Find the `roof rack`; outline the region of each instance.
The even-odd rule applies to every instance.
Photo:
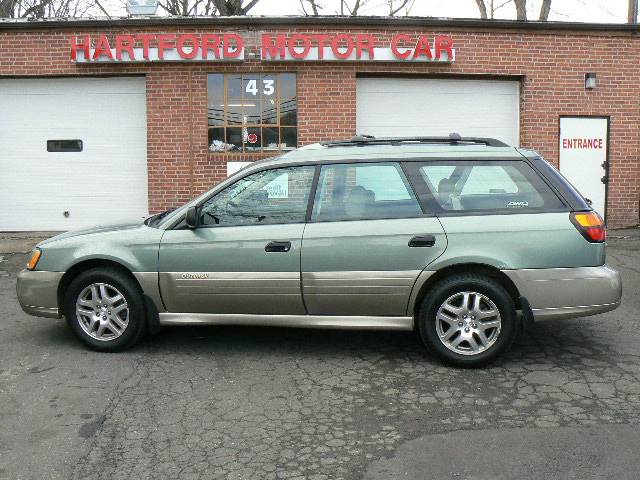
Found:
[[[341,146],[353,146],[376,145],[394,145],[404,143],[444,144],[456,145],[461,144],[478,144],[493,147],[508,147],[508,145],[501,141],[493,138],[471,137],[462,137],[457,133],[452,133],[448,136],[427,136],[405,137],[375,137],[371,135],[358,135],[346,140],[331,141],[321,142],[321,144],[328,147]]]

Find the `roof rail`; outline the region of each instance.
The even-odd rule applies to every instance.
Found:
[[[404,143],[444,144],[456,145],[459,144],[478,144],[493,147],[508,147],[508,145],[501,141],[493,138],[473,137],[463,137],[456,133],[452,133],[448,136],[427,136],[405,137],[376,137],[369,135],[356,135],[350,139],[344,140],[331,141],[321,142],[321,144],[328,147],[341,146],[353,146],[376,145],[392,145]]]

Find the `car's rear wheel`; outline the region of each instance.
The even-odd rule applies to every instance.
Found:
[[[418,324],[421,337],[426,346],[447,363],[458,366],[469,367],[481,366],[493,360],[511,346],[517,334],[518,324],[513,300],[500,283],[489,277],[471,274],[462,274],[448,277],[435,284],[424,299],[418,315]]]
[[[99,351],[119,351],[132,347],[145,333],[145,311],[141,292],[134,280],[124,273],[114,269],[91,269],[80,274],[71,282],[66,292],[64,310],[65,316],[75,335],[89,348]]]

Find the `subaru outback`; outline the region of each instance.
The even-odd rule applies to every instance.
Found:
[[[74,333],[87,347],[100,351],[119,351],[132,346],[146,333],[165,325],[249,325],[345,329],[416,330],[424,344],[443,361],[460,366],[481,366],[507,350],[527,322],[593,315],[615,309],[621,302],[620,274],[605,264],[606,229],[602,219],[558,171],[534,151],[510,147],[495,139],[461,137],[454,133],[448,137],[386,138],[359,136],[349,140],[310,145],[274,158],[255,162],[180,208],[151,216],[143,222],[63,233],[39,244],[17,280],[18,297],[24,311],[33,315],[66,319]]]

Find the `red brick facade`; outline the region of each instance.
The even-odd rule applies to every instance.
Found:
[[[295,28],[269,25],[218,26],[213,19],[209,26],[147,26],[83,28],[27,26],[23,29],[0,29],[0,76],[103,75],[144,74],[147,79],[147,104],[149,200],[152,213],[181,203],[226,177],[226,162],[253,160],[266,156],[253,154],[213,154],[207,150],[207,99],[206,74],[216,72],[253,72],[276,71],[297,73],[298,95],[298,134],[300,146],[320,140],[348,137],[356,132],[356,76],[369,73],[442,76],[455,75],[511,77],[521,79],[521,102],[520,137],[522,146],[534,148],[557,165],[559,120],[560,115],[610,115],[610,181],[608,195],[608,224],[614,227],[636,225],[639,218],[640,176],[640,40],[631,31],[568,28],[547,30],[471,26],[431,25],[423,28],[356,25],[336,27],[306,25]],[[326,32],[373,33],[383,41],[399,31],[412,35],[451,34],[455,42],[456,61],[450,64],[268,62],[248,60],[238,63],[182,63],[77,65],[70,60],[69,36],[90,34],[187,33],[238,32],[246,39],[248,52],[255,51],[261,32]],[[585,72],[597,72],[598,87],[590,92],[583,87]]]

